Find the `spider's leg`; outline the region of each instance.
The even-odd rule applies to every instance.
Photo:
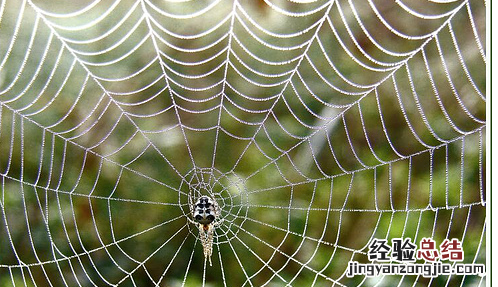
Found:
[[[204,247],[205,237],[205,232],[203,228],[203,225],[199,223],[198,224],[199,233],[201,241],[201,242],[203,245]]]
[[[213,223],[214,227],[218,227],[219,226],[224,222],[224,218],[221,218],[221,213],[218,209],[216,212],[216,218],[218,219],[217,221]]]
[[[195,221],[190,218],[190,216],[193,216],[194,212],[193,205],[192,203],[190,194],[189,193],[188,198],[189,204],[190,214],[187,214],[186,217],[189,222],[195,225],[198,224]]]
[[[225,218],[221,218],[221,211],[218,204],[215,201],[215,212],[216,218],[220,219],[216,222],[212,224],[216,227],[217,227],[221,225],[223,223],[224,219]]]
[[[205,258],[206,257],[208,257],[210,265],[211,266],[212,266],[212,262],[211,258],[212,254],[213,236],[213,232],[214,228],[213,226],[210,226],[208,230],[206,235],[207,247],[204,251]]]
[[[224,220],[222,217],[220,220],[214,223],[213,224],[214,227],[217,227],[221,225],[224,221]]]
[[[194,205],[192,198],[192,197],[189,193],[188,196],[188,202],[191,215],[193,216],[195,208]]]

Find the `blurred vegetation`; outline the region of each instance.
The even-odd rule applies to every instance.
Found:
[[[235,18],[223,21],[233,8],[233,1],[221,1],[205,14],[191,19],[170,19],[153,8],[183,16],[207,8],[214,1],[167,2],[102,1],[83,14],[65,18],[46,13],[72,13],[92,2],[40,1],[25,2],[6,1],[0,28],[0,171],[1,175],[0,286],[20,285],[35,286],[89,285],[153,286],[151,280],[161,281],[161,286],[222,286],[255,285],[282,286],[284,280],[295,286],[330,286],[330,278],[348,286],[399,286],[486,285],[478,276],[428,278],[393,276],[381,278],[345,277],[348,261],[367,262],[368,244],[372,238],[434,238],[438,244],[445,238],[462,239],[466,263],[485,263],[485,117],[486,70],[472,30],[476,29],[480,43],[485,48],[485,8],[481,1],[442,3],[411,1],[406,5],[423,14],[438,15],[448,12],[451,18],[419,19],[388,1],[372,1],[395,30],[412,36],[434,33],[426,38],[407,40],[392,34],[363,2],[351,0],[363,24],[382,47],[403,56],[385,54],[366,36],[347,1],[340,1],[303,17],[279,14],[278,9],[299,14],[322,7],[327,1],[304,4],[273,0],[273,9],[264,1],[239,1]],[[222,208],[223,226],[216,230],[212,267],[206,266],[196,228],[185,220],[189,213],[188,197],[200,193],[213,195]],[[278,35],[297,33],[294,37],[278,38],[257,29],[255,22]],[[193,37],[219,23],[223,25],[204,37]],[[216,42],[211,48],[192,53],[184,49],[198,49]],[[83,29],[77,28],[93,21],[99,24]],[[146,67],[144,71],[131,78],[125,78]],[[351,57],[370,65],[367,69]],[[213,56],[210,62],[192,65]],[[355,36],[356,44],[349,36],[348,28]],[[172,32],[166,34],[157,24]],[[201,76],[219,66],[212,74]]]

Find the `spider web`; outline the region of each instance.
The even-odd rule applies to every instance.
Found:
[[[268,0],[156,1],[2,1],[0,8],[0,174],[1,180],[0,285],[29,286],[284,286],[399,286],[486,285],[485,276],[442,276],[430,279],[418,276],[345,277],[349,260],[364,262],[372,239],[411,238],[417,243],[425,236],[440,242],[447,237],[461,239],[466,263],[486,263],[486,189],[485,184],[486,100],[485,1],[383,1],[377,0],[299,1]],[[190,216],[189,196],[209,195],[218,202],[224,222],[215,230],[212,267],[205,261],[197,228],[186,220]]]

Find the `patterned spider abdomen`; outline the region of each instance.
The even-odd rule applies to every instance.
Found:
[[[194,216],[194,220],[199,223],[205,225],[207,225],[211,223],[215,220],[215,215],[216,215],[214,203],[213,203],[212,199],[206,196],[201,196],[197,201],[195,205]]]

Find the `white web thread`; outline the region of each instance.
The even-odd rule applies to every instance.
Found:
[[[1,47],[4,54],[0,66],[0,146],[7,151],[2,156],[2,217],[6,234],[1,237],[2,248],[12,252],[17,263],[0,263],[0,275],[7,274],[13,285],[121,285],[139,286],[144,278],[157,286],[174,282],[166,274],[179,268],[184,271],[183,284],[201,272],[203,285],[211,281],[220,281],[226,286],[278,283],[292,285],[309,271],[314,278],[312,284],[320,285],[320,279],[341,286],[349,285],[344,270],[334,273],[330,268],[332,264],[366,254],[368,243],[372,238],[390,237],[395,215],[406,213],[402,235],[406,233],[410,214],[419,213],[414,241],[423,237],[422,214],[434,213],[431,237],[437,237],[438,213],[446,211],[452,212],[443,238],[451,238],[455,211],[468,210],[461,241],[465,243],[471,212],[484,206],[483,167],[485,121],[472,113],[486,104],[482,90],[483,73],[474,76],[465,59],[477,54],[486,65],[486,57],[471,6],[483,5],[474,1],[456,1],[430,4],[447,5],[447,10],[439,14],[425,14],[400,1],[398,8],[421,20],[445,20],[420,35],[410,35],[393,26],[372,0],[368,3],[373,14],[390,33],[408,41],[422,41],[409,52],[396,52],[384,46],[370,33],[361,13],[352,1],[295,1],[291,4],[264,1],[270,19],[287,18],[297,25],[315,16],[312,23],[298,31],[274,32],[271,21],[256,21],[253,7],[233,1],[224,12],[224,1],[214,1],[205,7],[184,7],[195,11],[187,14],[149,1],[138,1],[128,7],[119,0],[102,9],[98,1],[68,14],[50,12],[34,1],[23,1],[11,36],[9,28],[0,28],[0,36],[8,38]],[[177,212],[190,209],[182,197],[191,192],[195,182],[226,202],[223,216],[232,218],[215,231],[219,278],[205,264],[201,271],[199,243],[185,244],[193,232],[183,232],[185,225],[173,225],[190,214]],[[132,205],[161,206],[169,213],[159,223],[124,236],[116,233],[122,219],[113,215],[115,202]],[[349,247],[340,242],[343,221],[351,213],[375,213],[378,218],[363,246]],[[434,129],[428,116],[435,112],[425,110],[417,90],[420,80],[415,79],[409,64],[420,55],[437,105],[447,124],[446,130]],[[159,186],[176,196],[165,201],[127,197],[122,185],[123,172],[150,184]],[[428,204],[412,207],[410,201],[413,161],[428,154]],[[386,87],[391,83],[390,89],[407,131],[413,136],[412,151],[401,151],[387,118]],[[143,257],[120,245],[164,226],[175,226],[157,247]],[[324,38],[332,34],[342,54],[360,73],[381,75],[379,79],[366,84],[355,82],[330,55]],[[364,117],[373,108],[361,105],[373,96],[384,138],[394,157],[382,158]],[[348,207],[350,197],[354,199],[355,176],[360,177],[373,170],[374,206]],[[18,252],[12,202],[16,197],[21,199],[26,231],[34,258]],[[408,162],[405,208],[395,208],[393,164]],[[195,22],[211,14],[220,19],[197,34],[183,34],[167,29],[171,20]],[[25,124],[41,130],[37,171],[30,175],[25,139],[33,136],[26,131]],[[170,138],[178,128],[189,159],[184,163],[168,153],[158,135]],[[435,153],[444,149],[444,205],[438,205],[434,188]],[[48,116],[59,113],[54,108],[77,79],[77,73],[83,73],[84,78],[65,113],[52,123]],[[474,53],[462,50],[453,17],[466,13],[474,42],[464,42]],[[226,153],[219,146],[225,142],[220,135],[228,136],[233,143],[243,147],[231,165],[221,167],[216,158]],[[195,139],[189,139],[189,133],[203,134],[215,130],[211,155],[202,160]],[[142,168],[150,153],[166,165],[175,179],[157,178],[158,174]],[[159,273],[146,264],[170,244],[178,247]],[[42,259],[32,232],[41,229],[48,234],[52,260]],[[379,54],[368,54],[349,22],[357,24],[369,41],[386,55],[386,61],[378,60]],[[458,202],[450,202],[452,189],[450,177],[453,159],[460,162]],[[27,38],[28,42],[20,65],[7,86],[3,82],[16,64],[15,45]],[[469,202],[465,179],[469,170],[478,174],[478,197]],[[40,53],[35,43],[46,32],[48,39],[27,85],[22,76],[31,73],[30,58]],[[353,163],[347,163],[332,138],[343,128],[346,142],[341,143],[352,153]],[[254,147],[263,159],[242,177],[239,171]],[[478,213],[477,220],[480,236],[472,262],[482,262],[479,252],[484,241],[485,219]],[[87,198],[91,225],[80,228],[81,217],[77,198]],[[316,44],[331,72],[347,84],[343,88],[317,65]],[[259,200],[288,189],[290,194],[281,194],[290,204],[261,204]],[[57,216],[62,220],[63,240],[70,246],[69,254],[61,249],[58,231],[49,225]],[[320,238],[306,235],[316,227],[310,212],[322,212],[326,219],[319,229]],[[105,252],[116,271],[107,273],[91,255]],[[327,262],[316,268],[318,249],[325,247],[334,248]],[[261,174],[274,172],[280,178],[264,187],[255,184]],[[387,190],[377,188],[377,170],[388,167]],[[225,121],[255,128],[250,135],[237,135]],[[152,45],[153,56],[138,66],[132,64],[147,46]],[[466,168],[466,158],[472,145],[477,145],[477,165]],[[277,210],[285,210],[285,225],[268,221],[261,215],[280,214]],[[7,23],[6,12],[18,8],[10,1],[2,1],[0,23]],[[303,231],[294,231],[295,212],[305,211]],[[276,245],[264,234],[267,229],[283,233],[283,238]],[[91,172],[89,157],[99,158],[96,179],[87,179]],[[328,150],[337,169],[323,167],[323,150]],[[327,207],[313,207],[315,197],[324,193],[329,200]],[[225,272],[232,255],[240,269],[241,275]],[[85,40],[84,32],[97,27],[108,29]],[[452,101],[465,117],[465,128],[460,118],[455,122],[454,106],[447,107]],[[243,81],[264,95],[258,98],[236,81]],[[98,101],[86,107],[92,88],[99,91]],[[365,160],[359,133],[375,161]],[[115,259],[112,247],[118,248],[120,256],[133,262],[131,266]],[[100,187],[110,175],[112,188],[106,196]],[[332,90],[348,103],[334,103],[334,98],[324,99]],[[446,59],[455,57],[464,77],[451,76],[459,71]],[[157,119],[171,112],[173,122],[157,125]],[[342,192],[333,182],[349,177],[349,183]],[[40,213],[43,223],[31,227],[32,213]],[[183,122],[182,114],[200,118],[200,124]],[[121,124],[133,132],[124,140],[119,138]],[[68,67],[62,61],[72,61],[61,83],[55,75]],[[361,127],[360,133],[353,130],[356,106]],[[80,113],[74,127],[64,127],[75,112]],[[316,93],[316,78],[331,91]],[[380,227],[383,214],[390,214],[387,231]],[[76,151],[82,152],[81,163],[68,161]],[[271,248],[271,256],[250,246],[252,238],[260,249]],[[450,156],[449,152],[460,141],[459,157]],[[307,185],[310,198],[293,191]],[[449,49],[441,44],[446,29],[449,33]],[[439,84],[445,78],[450,88],[441,94]],[[309,241],[317,243],[313,252],[303,252]],[[105,202],[106,215],[97,213],[99,201]],[[472,93],[458,86],[463,79],[470,84]],[[289,147],[281,147],[277,136],[288,138]],[[110,243],[101,219],[109,220]],[[296,247],[285,242],[294,236],[301,239]],[[28,22],[33,32],[21,31],[22,21]],[[92,232],[98,239],[83,239],[81,233]],[[322,106],[319,112],[305,101],[316,101]],[[136,69],[119,76],[119,66]],[[56,214],[48,203],[53,194],[56,200]],[[169,94],[170,104],[160,106],[164,94]],[[218,113],[211,125],[203,116]],[[337,225],[335,241],[326,235]],[[104,22],[124,14],[108,28]],[[422,120],[422,127],[412,119],[417,112]],[[278,52],[282,60],[263,58]],[[250,258],[254,258],[262,264],[254,270]],[[242,111],[260,119],[236,116]],[[405,93],[410,92],[415,106],[411,107]],[[110,126],[101,136],[97,130],[106,124]],[[330,185],[329,191],[316,187],[324,182]],[[382,207],[384,194],[388,194],[388,208]],[[35,14],[35,21],[31,24],[25,13]],[[122,157],[131,149],[134,154],[130,160]],[[252,108],[244,107],[240,101],[252,101]],[[373,284],[364,278],[354,285]],[[335,212],[340,218],[335,222],[328,217]],[[56,142],[61,140],[63,149],[58,154]],[[117,40],[113,38],[121,29],[127,29]],[[245,192],[253,203],[241,201]],[[49,55],[57,55],[51,69]],[[337,250],[349,252],[348,256],[336,255]],[[434,67],[442,70],[444,77],[433,72]],[[467,99],[476,94],[478,105]],[[333,196],[341,196],[345,196],[333,205]],[[52,96],[50,84],[59,86]],[[93,136],[102,137],[92,143],[87,138]],[[208,41],[195,48],[196,40]],[[45,82],[41,73],[50,70]],[[173,238],[183,236],[178,246]],[[67,20],[79,18],[81,25]],[[174,186],[178,180],[186,190]],[[227,175],[241,177],[233,182]],[[191,72],[180,67],[199,68]],[[302,119],[310,114],[314,122]],[[267,143],[277,152],[267,151]],[[105,48],[107,39],[115,42]],[[435,43],[436,53],[428,51]],[[187,53],[193,61],[181,58]],[[393,282],[385,276],[380,282]],[[227,15],[216,15],[216,8]],[[107,70],[112,65],[117,75]],[[73,169],[78,176],[71,181]],[[19,183],[20,193],[12,186]],[[289,119],[295,123],[287,129]],[[91,190],[84,189],[89,180]],[[400,75],[405,69],[407,80]],[[51,50],[59,44],[58,53]],[[40,83],[41,91],[33,93]],[[344,12],[348,6],[352,15]]]

